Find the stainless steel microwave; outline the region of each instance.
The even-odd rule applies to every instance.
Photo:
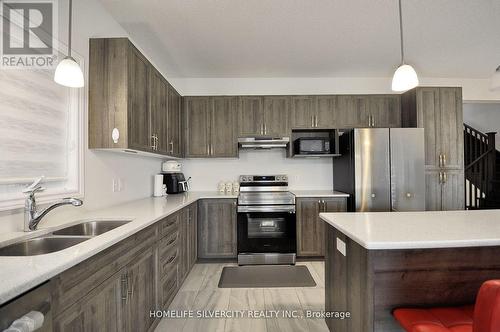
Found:
[[[331,154],[331,146],[329,138],[313,137],[303,137],[301,138],[297,138],[294,142],[295,154]]]

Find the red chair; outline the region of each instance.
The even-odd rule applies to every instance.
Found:
[[[500,280],[492,280],[484,283],[480,289],[474,306],[450,307],[446,307],[423,309],[402,308],[394,310],[393,315],[402,327],[408,332],[500,332]]]

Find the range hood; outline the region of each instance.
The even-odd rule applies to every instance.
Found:
[[[266,137],[260,136],[262,137],[242,137],[238,138],[238,144],[239,148],[244,149],[261,149],[282,148],[286,148],[290,140],[289,137]]]

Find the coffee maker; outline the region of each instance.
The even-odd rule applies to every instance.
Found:
[[[181,171],[181,164],[177,161],[165,161],[162,165],[163,184],[166,184],[167,194],[174,194],[181,193],[185,192],[189,190],[189,183],[190,177],[186,180],[184,175]]]

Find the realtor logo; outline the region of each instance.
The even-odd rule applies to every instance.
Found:
[[[55,45],[57,41],[56,37],[57,29],[57,4],[56,0],[33,0],[29,1],[17,0],[0,0],[1,6],[1,10],[0,14],[2,33],[2,40],[1,65],[2,69],[10,68],[23,69],[50,69],[55,67],[57,63],[57,52]]]

